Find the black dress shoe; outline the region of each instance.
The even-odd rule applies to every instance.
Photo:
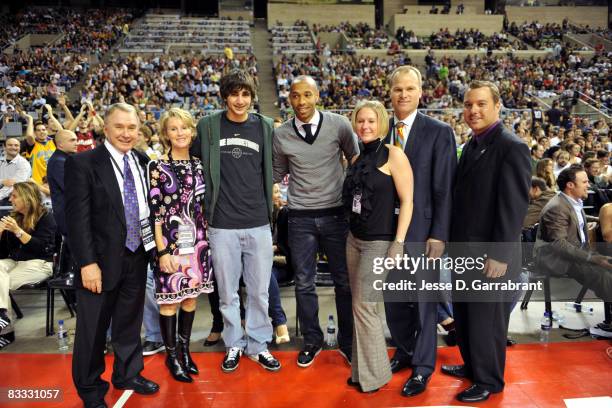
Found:
[[[220,336],[216,339],[218,340],[208,340],[208,338],[206,338],[203,344],[206,347],[210,347],[216,345],[221,340],[221,336],[219,335]],[[212,335],[212,332],[211,333]],[[210,337],[210,334],[209,335]]]
[[[368,391],[364,391],[361,386],[359,382],[356,382],[352,380],[352,376],[347,379],[347,385],[357,388],[362,393],[374,393],[378,391],[379,390],[378,388],[373,390]]]
[[[510,347],[515,345],[518,343],[514,340],[509,338],[507,338],[507,347]]]
[[[131,380],[124,383],[118,384],[114,384],[114,388],[122,390],[131,389],[137,394],[148,395],[153,394],[159,391],[159,385],[152,381],[148,380],[140,375],[138,375]]]
[[[430,376],[424,376],[419,374],[408,379],[403,388],[401,392],[402,395],[408,397],[418,395],[426,390],[427,383],[429,380]]]
[[[452,376],[460,378],[465,378],[467,377],[467,373],[464,365],[442,365],[441,370],[442,373]]]
[[[462,402],[470,403],[484,401],[488,399],[491,393],[490,391],[486,390],[478,385],[474,384],[462,392],[457,395],[457,399]]]
[[[392,373],[396,373],[406,368],[412,367],[411,366],[411,361],[407,360],[401,360],[394,358],[393,357],[390,361],[390,365],[391,371]]]

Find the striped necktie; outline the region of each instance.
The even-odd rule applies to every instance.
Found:
[[[405,130],[405,124],[402,122],[398,122],[396,125],[396,132],[395,136],[394,145],[402,149],[404,149],[406,139]]]

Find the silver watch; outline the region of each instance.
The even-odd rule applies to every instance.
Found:
[[[14,234],[17,238],[21,238],[23,234],[23,230],[20,230]]]

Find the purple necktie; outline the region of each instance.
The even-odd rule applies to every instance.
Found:
[[[123,159],[124,165],[124,188],[123,192],[124,196],[124,207],[127,231],[126,240],[126,247],[134,253],[139,246],[141,241],[140,232],[139,209],[137,193],[134,179],[129,162],[128,154],[125,154]]]

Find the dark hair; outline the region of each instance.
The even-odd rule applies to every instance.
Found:
[[[597,151],[597,158],[600,159],[607,157],[609,154],[610,153],[606,150],[605,150],[602,149]]]
[[[589,159],[595,159],[596,157],[596,152],[591,150],[587,151],[583,154],[582,159],[583,162]]]
[[[222,77],[220,83],[220,93],[223,100],[226,100],[233,92],[237,91],[246,90],[250,92],[252,100],[256,98],[256,86],[252,76],[244,70],[240,69],[232,69],[230,72]]]
[[[539,177],[532,177],[531,182],[531,187],[538,187],[541,191],[545,191],[548,190],[548,187],[545,180]]]
[[[534,154],[541,145],[540,144],[536,144],[531,147],[531,154]]]
[[[584,161],[584,166],[585,170],[590,168],[593,164],[599,164],[599,160],[596,158],[590,158]]]
[[[583,166],[579,164],[574,164],[560,172],[557,178],[557,185],[560,191],[564,191],[566,187],[567,183],[571,182],[576,183],[576,174],[579,172],[584,172],[585,170]]]
[[[38,121],[34,122],[34,129],[36,129],[36,127],[40,125],[44,125],[46,126],[44,122],[40,120],[36,120]]]

